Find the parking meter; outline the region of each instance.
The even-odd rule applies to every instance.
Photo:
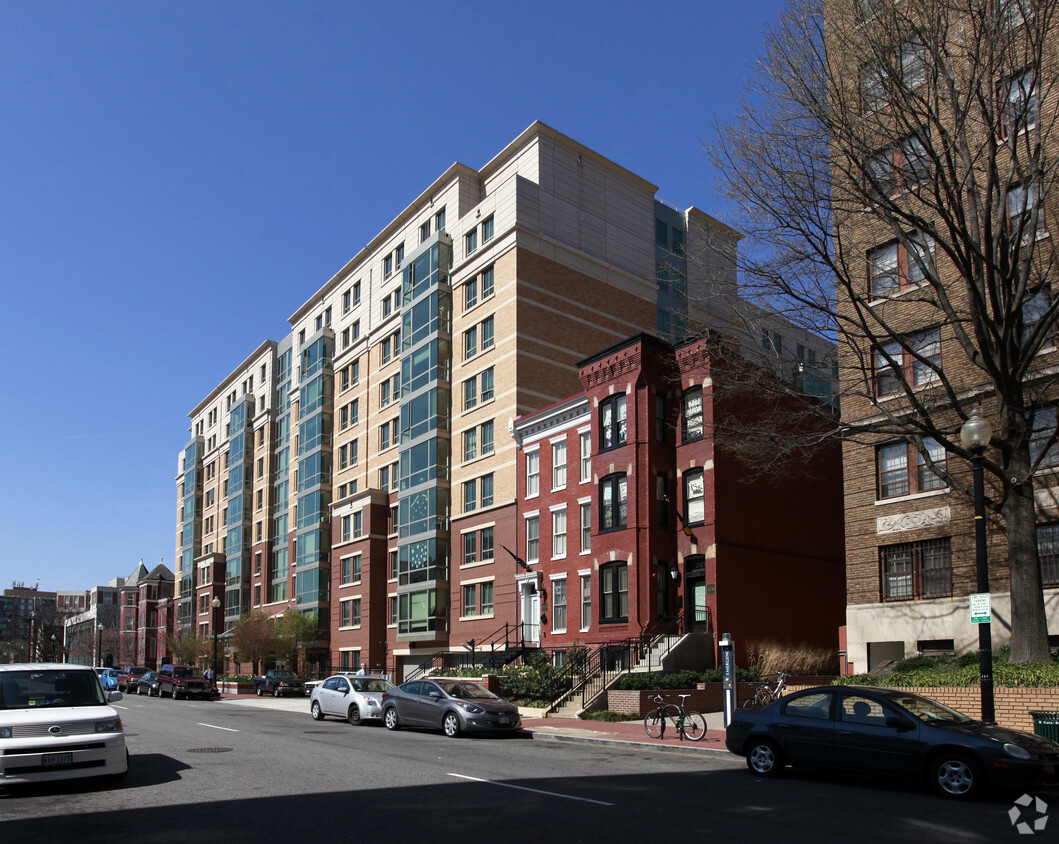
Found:
[[[736,690],[734,652],[734,642],[729,634],[725,633],[719,643],[722,666],[722,690],[724,723],[725,729],[729,726],[733,718],[736,705]]]

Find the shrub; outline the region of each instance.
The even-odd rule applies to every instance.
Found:
[[[851,685],[935,688],[942,686],[968,687],[978,685],[980,677],[976,653],[974,661],[959,659],[951,663],[896,671],[884,677],[868,674],[861,674],[838,678],[834,683],[840,685]],[[995,687],[1016,687],[1049,688],[1059,687],[1059,663],[1053,661],[1029,664],[1012,664],[1003,659],[995,659],[993,665],[993,678]]]
[[[751,666],[757,668],[761,675],[779,672],[784,672],[792,674],[838,674],[838,654],[835,650],[806,643],[791,644],[769,640],[748,642],[749,661]]]
[[[711,669],[699,672],[690,670],[668,673],[657,672],[628,674],[622,677],[614,687],[623,690],[644,691],[694,688],[699,683],[713,683],[722,681],[722,669]],[[740,682],[754,682],[760,679],[756,668],[746,669],[736,668],[736,680]]]
[[[582,720],[592,720],[606,722],[619,722],[640,720],[642,716],[637,713],[621,713],[608,710],[600,710],[602,711],[585,712],[580,715]]]

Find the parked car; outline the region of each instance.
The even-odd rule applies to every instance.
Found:
[[[939,794],[952,799],[971,799],[988,788],[1025,790],[1041,785],[1059,783],[1059,743],[1029,733],[977,721],[931,699],[904,691],[883,688],[830,686],[799,691],[758,710],[738,710],[726,732],[726,745],[731,752],[746,757],[748,768],[759,777],[778,776],[785,765],[816,766],[875,774],[922,778]]]
[[[135,691],[136,685],[140,677],[149,670],[145,667],[127,667],[117,672],[117,685],[118,689],[126,693],[131,693]]]
[[[372,675],[357,675],[348,671],[329,677],[314,687],[311,693],[310,711],[314,720],[322,720],[326,716],[345,718],[354,726],[361,725],[367,720],[382,720],[382,699],[385,692],[395,687],[384,677]]]
[[[275,697],[286,695],[304,696],[305,692],[305,681],[292,671],[284,669],[273,669],[267,671],[264,677],[254,678],[255,693],[259,696],[270,694]]]
[[[442,729],[447,736],[454,737],[465,731],[511,732],[522,728],[518,707],[500,698],[480,685],[466,680],[433,679],[407,682],[384,693],[382,702],[384,723],[388,730],[396,730],[403,726],[416,726]]]
[[[197,667],[168,664],[162,666],[158,672],[159,690],[159,697],[169,696],[174,699],[195,697],[200,698],[212,698],[215,694],[214,687],[205,678],[201,671]]]
[[[123,698],[121,691],[104,692],[97,676],[90,667],[70,664],[34,663],[0,665],[0,781],[3,785],[34,783],[63,779],[101,776],[117,782],[125,777],[129,762],[121,718],[109,704]]]
[[[105,691],[118,690],[118,673],[116,669],[104,668],[95,670],[99,678],[99,682]]]
[[[136,695],[160,696],[160,685],[158,672],[149,671],[140,676],[135,686]]]

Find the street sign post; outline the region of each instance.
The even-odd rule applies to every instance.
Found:
[[[991,623],[991,593],[978,593],[970,595],[970,612],[972,624],[987,624]]]

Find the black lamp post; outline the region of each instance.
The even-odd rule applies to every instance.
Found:
[[[215,685],[217,681],[217,657],[218,635],[217,612],[222,604],[219,598],[215,596],[212,601],[213,615],[212,621],[213,633],[213,656],[212,663],[213,681]]]
[[[960,429],[961,442],[971,452],[973,475],[976,554],[977,589],[980,594],[989,594],[989,587],[984,506],[984,481],[981,461],[985,449],[989,444],[992,433],[990,424],[982,416],[979,408],[975,408]],[[989,620],[979,623],[979,658],[981,701],[981,720],[986,723],[995,723],[995,711],[992,669],[991,624]]]
[[[103,624],[99,623],[97,626],[97,667],[102,667],[103,660],[102,643],[102,635],[104,628]]]

